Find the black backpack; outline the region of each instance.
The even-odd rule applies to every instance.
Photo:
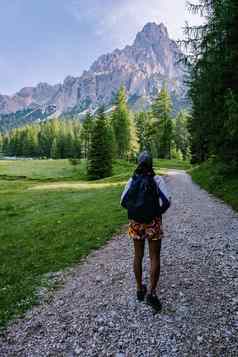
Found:
[[[153,176],[143,175],[134,175],[129,189],[124,197],[122,201],[122,206],[128,210],[128,218],[136,221],[140,223],[151,223],[155,217],[161,216],[161,211],[159,201],[159,195],[157,186],[154,180]]]

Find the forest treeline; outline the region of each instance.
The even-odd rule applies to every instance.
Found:
[[[82,124],[79,120],[59,119],[54,119],[12,130],[8,133],[0,136],[0,148],[5,155],[10,156],[51,158],[55,159],[66,158],[83,158],[88,160],[88,175],[92,178],[110,177],[113,159],[121,159],[134,160],[139,152],[146,149],[156,158],[174,158],[187,160],[190,156],[189,143],[189,134],[187,128],[187,124],[189,117],[188,113],[184,111],[180,112],[174,119],[172,115],[172,102],[166,87],[162,88],[149,111],[138,113],[131,113],[128,108],[125,89],[121,87],[117,95],[115,104],[112,112],[107,113],[102,106],[95,115],[88,113]]]
[[[227,164],[235,169],[238,169],[238,24],[238,0],[215,0],[211,1],[201,0],[196,4],[189,4],[189,10],[193,13],[197,13],[206,18],[205,24],[197,27],[191,27],[187,26],[185,30],[186,39],[183,43],[190,52],[188,59],[191,74],[190,87],[190,96],[192,100],[192,114],[190,118],[189,127],[191,135],[191,153],[193,162],[201,162],[213,157]]]

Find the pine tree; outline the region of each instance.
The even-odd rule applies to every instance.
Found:
[[[59,147],[58,145],[57,138],[54,138],[53,141],[50,154],[50,157],[54,159],[59,159],[60,157]]]
[[[94,180],[99,179],[111,176],[112,172],[112,144],[110,140],[110,133],[109,135],[106,119],[104,112],[104,108],[100,108],[97,118],[95,122],[94,130],[92,134],[91,143],[89,151],[88,163],[87,168],[88,166],[88,178]]]
[[[68,132],[65,137],[65,147],[66,145],[65,157],[69,158],[73,158],[74,156],[74,136],[72,131],[70,127],[68,130]]]
[[[27,126],[24,130],[22,145],[22,155],[26,157],[35,157],[37,156],[38,138],[37,133],[34,126]],[[16,150],[15,153],[16,155]]]
[[[76,120],[72,121],[73,141],[73,150],[72,155],[73,153],[73,158],[80,159],[81,159],[82,155],[82,151],[81,134],[81,125],[79,120]]]
[[[0,155],[1,155],[3,148],[3,137],[1,133],[0,134]]]
[[[130,132],[129,111],[127,106],[126,97],[126,93],[124,87],[121,87],[117,95],[116,102],[116,107],[113,113],[113,127],[115,135],[116,143],[116,147],[117,157],[121,159],[129,157],[128,156],[128,155],[130,148]]]
[[[144,151],[146,148],[146,144],[145,129],[147,118],[147,113],[141,112],[137,114],[136,113],[135,120],[137,133],[139,144],[140,145],[139,148],[140,152]]]
[[[51,123],[45,122],[46,123],[42,123],[38,137],[40,149],[40,153],[39,154],[44,157],[50,158],[52,145],[54,137],[55,137],[54,133],[52,133],[52,130]]]
[[[152,111],[157,139],[156,145],[157,147],[157,154],[159,158],[164,158],[171,159],[171,146],[173,131],[171,112],[172,112],[172,104],[171,99],[167,90],[165,86],[161,90],[157,98],[152,106]]]
[[[116,158],[117,154],[117,148],[115,135],[113,127],[112,116],[108,116],[106,122],[107,122],[108,136],[109,140],[108,138],[111,148],[111,155],[113,161]]]
[[[75,135],[74,137],[73,148],[73,155],[72,157],[77,159],[81,159],[82,155],[82,149],[80,137]]]
[[[5,134],[3,137],[3,141],[2,150],[4,154],[8,156],[10,155],[9,150],[9,143],[10,139],[9,134]]]
[[[92,113],[87,113],[86,117],[82,125],[81,138],[83,150],[83,154],[85,159],[87,159],[88,156],[88,152],[91,144],[91,139],[94,126],[94,120],[92,115],[90,114]]]
[[[156,122],[153,118],[152,114],[150,113],[148,113],[146,122],[145,123],[145,149],[149,152],[151,153],[152,157],[157,158],[158,158],[158,140],[157,133]]]
[[[190,158],[190,135],[188,130],[188,126],[189,114],[185,111],[180,111],[175,119],[174,130],[174,138],[175,148],[177,152],[182,154],[182,160],[186,160]]]
[[[130,137],[129,154],[129,160],[134,161],[135,161],[137,157],[140,150],[139,137],[138,138],[137,128],[136,124],[135,117],[132,113],[130,113],[129,118]]]
[[[142,112],[137,114],[135,119],[139,144],[139,150],[140,152],[146,150],[151,153],[154,158],[158,157],[157,148],[157,144],[158,140],[157,135],[158,129],[157,131],[156,125],[157,121],[153,119],[153,116],[148,112]]]

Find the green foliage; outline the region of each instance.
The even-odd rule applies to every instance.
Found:
[[[55,159],[59,159],[60,158],[59,145],[56,138],[54,138],[52,143],[51,150],[50,154],[51,158]]]
[[[129,150],[128,155],[128,159],[133,162],[134,161],[136,160],[140,147],[139,140],[137,133],[137,129],[136,125],[135,116],[131,113],[130,112],[129,119],[130,138]]]
[[[190,117],[188,113],[182,110],[175,119],[171,117],[172,107],[171,100],[166,88],[163,88],[153,104],[150,112],[144,113],[144,112],[136,114],[135,119],[137,133],[139,144],[139,151],[147,150],[156,158],[165,158],[170,159],[170,158],[182,160],[186,160],[190,159],[190,136],[188,130],[188,120]]]
[[[100,108],[97,119],[95,121],[94,130],[92,134],[91,143],[89,151],[88,162],[88,175],[89,179],[96,180],[94,179],[99,179],[111,176],[112,172],[112,142],[110,134],[106,120],[107,120],[104,113],[104,108]]]
[[[140,152],[145,150],[146,148],[146,143],[145,126],[147,119],[147,113],[141,112],[135,115],[135,122],[137,133],[139,144],[140,145],[139,148]]]
[[[54,119],[40,124],[28,125],[22,128],[18,128],[3,136],[3,142],[2,149],[5,154],[11,156],[34,157],[42,157],[58,159],[61,158],[81,158],[81,152],[80,129],[80,123],[76,121],[67,121]]]
[[[136,115],[135,120],[139,144],[139,148],[140,152],[145,150],[149,151],[152,155],[153,157],[157,157],[157,151],[156,142],[157,144],[156,129],[154,123],[155,122],[152,117],[151,113],[147,112],[141,112]]]
[[[207,160],[210,156],[215,155],[219,157],[221,161],[234,161],[238,164],[238,146],[237,142],[238,122],[238,43],[238,29],[237,25],[238,13],[238,4],[237,0],[228,0],[222,1],[218,0],[210,1],[200,0],[198,5],[190,4],[190,11],[199,13],[206,17],[207,22],[205,25],[197,27],[187,27],[185,32],[187,36],[185,43],[190,50],[191,55],[189,59],[191,72],[190,95],[193,103],[192,112],[192,117],[190,118],[189,125],[191,136],[191,146],[193,162],[201,162]]]
[[[156,138],[157,156],[160,158],[171,159],[171,148],[173,133],[172,117],[171,116],[172,108],[172,104],[171,99],[167,90],[165,86],[161,90],[158,96],[152,106],[152,113],[154,121],[154,125]]]
[[[88,158],[88,154],[91,143],[91,140],[94,127],[94,121],[93,116],[89,113],[87,113],[86,117],[82,125],[81,135],[80,135],[82,143],[83,152],[83,156],[86,160]]]
[[[174,128],[173,140],[174,142],[174,153],[177,152],[179,157],[183,160],[187,160],[190,159],[190,134],[188,128],[188,121],[190,117],[188,113],[185,111],[180,111],[175,119]]]
[[[79,159],[74,158],[70,158],[69,161],[71,165],[76,166],[80,164],[81,160]]]
[[[194,181],[209,192],[215,195],[223,200],[229,204],[238,211],[238,194],[237,196],[238,188],[238,175],[237,168],[230,165],[230,163],[226,163],[212,159],[205,162],[191,170],[191,175]]]
[[[171,159],[179,160],[183,160],[183,155],[180,149],[176,149],[175,147],[172,147],[171,152]]]
[[[2,152],[3,146],[3,137],[1,133],[0,134],[0,154]]]
[[[115,109],[113,113],[113,118],[112,123],[115,137],[117,157],[121,159],[126,158],[127,158],[130,148],[130,128],[129,113],[126,101],[126,95],[124,87],[121,87],[118,93],[116,100],[116,105]]]

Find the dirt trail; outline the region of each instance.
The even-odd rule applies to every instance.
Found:
[[[162,268],[160,286],[160,295],[163,305],[163,312],[155,315],[145,303],[138,303],[135,299],[135,287],[132,269],[132,245],[126,235],[116,237],[103,248],[92,254],[74,270],[62,289],[57,291],[52,301],[41,305],[28,312],[25,318],[12,324],[6,333],[0,337],[0,356],[32,356],[36,357],[51,356],[83,356],[114,356],[183,357],[187,356],[238,357],[238,216],[233,210],[193,184],[189,176],[183,172],[170,170],[168,178],[168,185],[172,195],[173,203],[164,220],[165,237],[162,249]],[[145,258],[145,281],[148,281],[148,258]]]

